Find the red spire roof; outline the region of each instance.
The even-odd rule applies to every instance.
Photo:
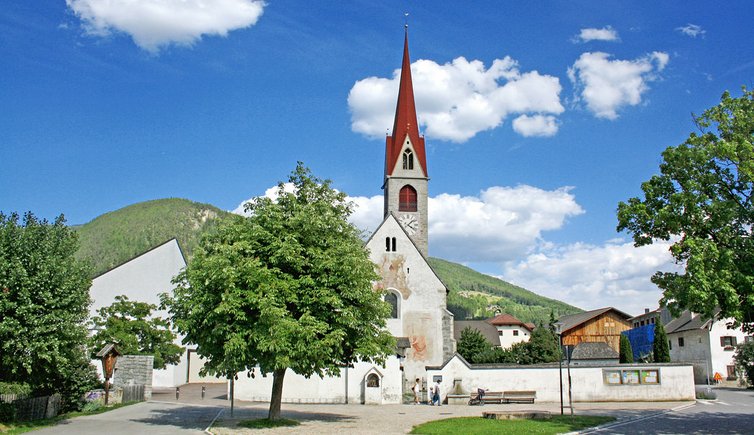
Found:
[[[407,135],[409,137],[415,153],[425,176],[428,176],[426,161],[424,139],[419,133],[412,82],[408,44],[408,34],[406,29],[404,44],[404,50],[396,112],[392,135],[386,138],[386,159],[385,176],[391,176],[398,160]]]

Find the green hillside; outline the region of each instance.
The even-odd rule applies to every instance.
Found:
[[[211,205],[194,202],[184,199],[171,198],[138,203],[100,216],[88,223],[76,228],[79,234],[81,245],[76,257],[89,260],[93,266],[95,276],[116,266],[172,238],[176,237],[189,261],[202,235],[214,226],[218,218],[230,214]],[[558,317],[565,314],[578,313],[579,309],[561,302],[540,296],[527,290],[490,276],[482,274],[462,265],[431,257],[430,264],[450,290],[448,306],[458,320],[491,317],[497,308],[526,322],[545,323],[549,320],[551,310]]]
[[[480,273],[462,265],[431,257],[429,261],[432,267],[450,291],[448,299],[448,309],[454,313],[456,320],[491,317],[497,309],[512,315],[525,322],[532,322],[536,324],[547,323],[552,311],[557,319],[562,315],[582,312],[583,310],[553,299],[547,298],[494,277]]]
[[[76,227],[79,235],[80,247],[76,257],[91,261],[95,276],[136,256],[172,238],[177,238],[185,255],[190,258],[202,234],[213,226],[217,217],[230,214],[211,205],[194,202],[185,199],[171,198],[138,203],[100,216],[86,224]]]

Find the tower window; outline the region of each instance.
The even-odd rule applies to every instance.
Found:
[[[413,160],[413,154],[411,150],[407,149],[403,152],[402,161],[402,168],[405,170],[413,170],[414,165]]]
[[[402,187],[399,194],[399,211],[416,212],[417,210],[417,192],[411,185],[407,185]]]

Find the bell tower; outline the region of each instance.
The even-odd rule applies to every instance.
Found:
[[[427,215],[428,195],[428,179],[424,138],[419,133],[412,82],[408,44],[408,26],[405,30],[403,57],[398,96],[392,135],[386,137],[385,167],[383,188],[384,192],[384,216],[393,213],[424,257],[428,256],[428,219]]]

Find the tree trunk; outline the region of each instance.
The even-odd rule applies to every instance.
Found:
[[[268,416],[268,420],[278,420],[280,417],[283,383],[285,373],[287,369],[276,369],[273,373],[273,382],[272,391]]]

